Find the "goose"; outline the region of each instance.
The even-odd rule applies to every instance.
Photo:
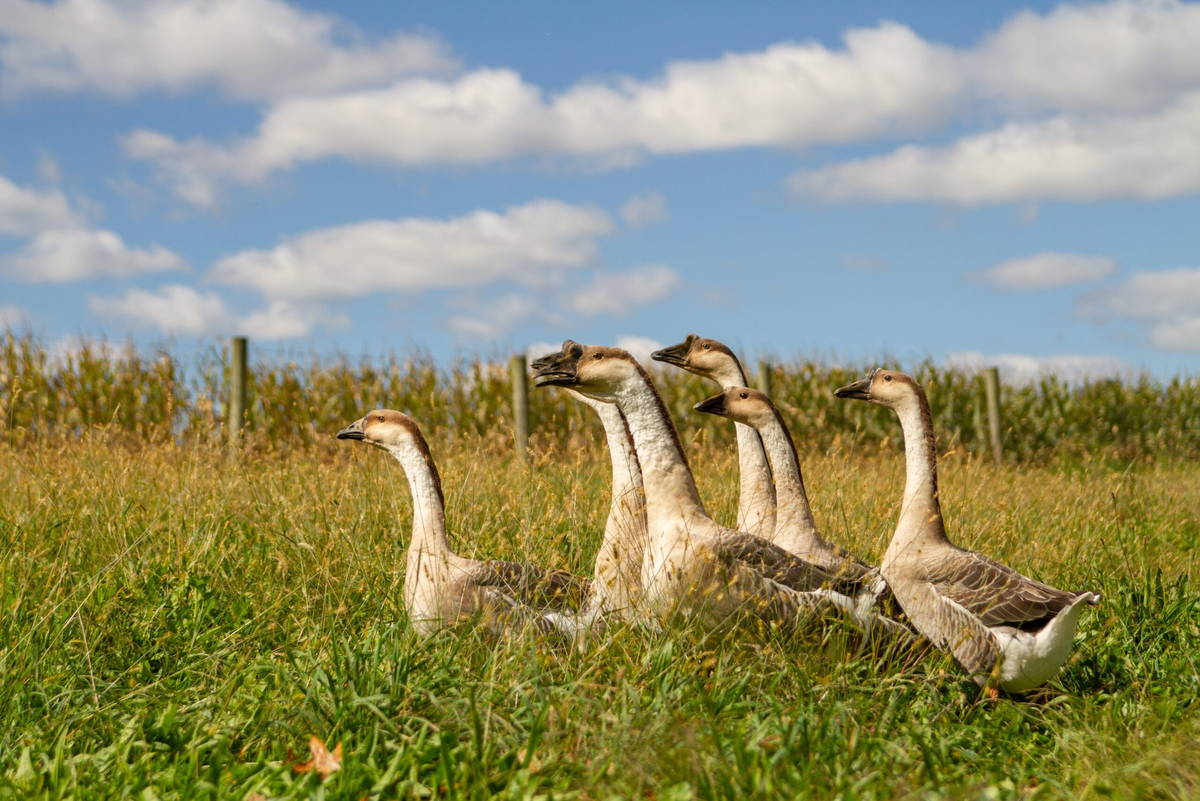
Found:
[[[776,493],[767,457],[759,434],[751,427],[738,422],[735,427],[738,448],[739,468],[739,506],[737,516],[737,529],[773,540],[776,526]],[[654,360],[673,365],[715,382],[723,388],[746,385],[748,381],[739,359],[727,346],[715,340],[689,334],[682,343],[655,351],[650,356]]]
[[[578,617],[555,620],[560,628],[567,629],[573,621],[577,626],[576,634],[603,631],[605,619],[611,616],[630,623],[645,624],[642,601],[641,568],[646,546],[647,530],[645,500],[642,476],[626,421],[617,406],[595,400],[569,388],[563,388],[566,393],[596,411],[604,428],[612,466],[612,487],[610,508],[601,544],[597,554],[591,590]],[[560,351],[535,360],[531,366],[536,370],[547,367],[575,342],[567,340]]]
[[[767,623],[794,627],[815,616],[848,615],[857,619],[854,598],[862,585],[849,577],[835,575],[803,560],[764,538],[720,526],[707,515],[676,431],[659,396],[644,369],[625,350],[566,342],[557,358],[536,372],[537,386],[569,387],[588,397],[617,406],[627,420],[645,487],[648,540],[642,567],[642,585],[646,604],[662,619],[680,615],[713,629],[741,614],[748,613]],[[893,620],[864,621],[874,631],[905,635],[908,629]]]
[[[411,489],[413,504],[412,536],[407,555],[404,596],[410,619],[417,632],[426,637],[439,629],[478,614],[488,629],[500,634],[520,625],[531,625],[537,632],[547,634],[557,631],[553,621],[544,615],[548,612],[566,614],[577,608],[587,589],[587,582],[561,570],[546,570],[526,564],[495,560],[473,560],[454,554],[447,537],[443,494],[440,477],[427,443],[415,420],[399,411],[378,409],[338,431],[337,439],[361,441],[388,451],[402,466]]]
[[[838,546],[825,540],[818,531],[807,497],[794,442],[776,406],[765,393],[743,386],[733,386],[694,405],[697,411],[729,418],[756,431],[760,437],[768,457],[778,499],[776,529],[772,541],[803,559],[834,573],[848,575],[859,581],[872,581],[872,567]]]
[[[955,546],[947,536],[939,504],[934,433],[929,404],[923,388],[907,374],[874,368],[864,379],[835,390],[836,397],[862,400],[894,410],[900,419],[905,443],[907,475],[900,518],[881,565],[882,574],[915,629],[953,657],[994,698],[998,689],[1020,693],[1039,686],[1054,676],[1068,658],[1082,607],[1100,603],[1099,593],[1063,591],[1034,580],[989,557]]]

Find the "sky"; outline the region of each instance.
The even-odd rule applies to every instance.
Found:
[[[187,352],[241,334],[261,353],[428,351],[437,358],[524,351],[564,339],[627,346],[638,355],[692,332],[721,339],[750,357],[819,356],[830,361],[927,358],[970,367],[996,363],[1016,380],[1051,371],[1072,379],[1147,371],[1162,378],[1198,372],[1200,355],[1200,4],[1176,2],[1038,3],[576,3],[534,2],[288,3],[281,0],[0,0],[0,325],[37,333],[51,344],[85,336]]]

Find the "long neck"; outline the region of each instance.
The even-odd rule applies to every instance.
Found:
[[[612,492],[614,505],[622,498],[627,497],[630,493],[640,491],[643,485],[642,474],[629,429],[621,410],[614,404],[591,401],[600,417],[604,428],[612,465]]]
[[[756,427],[762,439],[774,478],[778,502],[777,534],[786,533],[801,539],[815,539],[817,535],[815,522],[804,487],[799,461],[792,437],[777,412],[763,418]]]
[[[676,430],[659,395],[647,376],[639,372],[639,376],[629,378],[616,394],[617,404],[627,421],[644,483],[648,513],[693,515],[698,514],[707,516]]]
[[[933,424],[927,397],[921,388],[914,386],[914,392],[895,408],[902,426],[905,444],[906,466],[906,482],[900,520],[889,550],[921,540],[947,541],[938,495],[936,452]]]
[[[739,468],[739,495],[738,528],[771,539],[778,524],[776,519],[777,493],[772,480],[772,474],[759,432],[745,424],[735,423]],[[739,360],[731,356],[709,376],[725,389],[750,385]]]
[[[409,554],[449,552],[450,548],[446,533],[444,504],[439,475],[427,448],[422,449],[412,444],[407,443],[386,448],[402,465],[411,489],[413,504],[413,516],[412,537],[409,548]]]

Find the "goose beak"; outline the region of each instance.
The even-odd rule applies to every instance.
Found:
[[[848,399],[870,400],[870,394],[871,378],[869,377],[834,390],[834,395],[839,398]]]
[[[718,416],[727,416],[728,410],[723,393],[719,393],[702,401],[694,406],[695,411],[711,414]]]
[[[661,349],[652,353],[650,357],[654,360],[680,367],[684,367],[687,362],[687,354],[690,348],[692,336],[689,336],[687,340],[676,345]]]
[[[561,356],[561,353],[554,353],[539,358],[532,361],[530,365],[531,369],[536,372],[547,368],[551,366],[555,360]]]
[[[363,429],[363,422],[361,419],[352,423],[337,433],[336,438],[340,440],[346,439],[351,440],[358,440],[360,441],[365,439],[365,433]]]

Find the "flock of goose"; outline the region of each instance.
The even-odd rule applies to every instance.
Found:
[[[652,628],[671,618],[712,631],[736,618],[752,618],[774,629],[798,629],[832,618],[846,621],[870,638],[908,647],[925,639],[949,655],[989,693],[1026,691],[1047,682],[1068,659],[1081,608],[1100,602],[1098,593],[1062,591],[1029,578],[984,555],[956,547],[947,536],[939,504],[933,425],[924,389],[909,376],[880,368],[834,393],[837,397],[862,400],[895,410],[904,432],[907,477],[898,524],[880,566],[874,567],[821,536],[809,505],[794,442],[770,397],[749,387],[742,366],[730,349],[715,340],[689,335],[683,343],[655,352],[651,357],[717,382],[724,390],[695,405],[696,410],[736,421],[741,487],[736,530],[721,525],[708,516],[672,420],[645,369],[624,350],[565,341],[561,350],[533,362],[539,387],[559,387],[599,413],[612,461],[612,501],[592,580],[516,562],[474,560],[455,555],[448,542],[440,477],[424,437],[411,417],[391,409],[373,411],[336,434],[339,439],[359,440],[387,450],[403,465],[413,497],[413,526],[403,593],[412,624],[423,635],[475,615],[496,632],[527,625],[546,635],[595,636],[613,621]]]

